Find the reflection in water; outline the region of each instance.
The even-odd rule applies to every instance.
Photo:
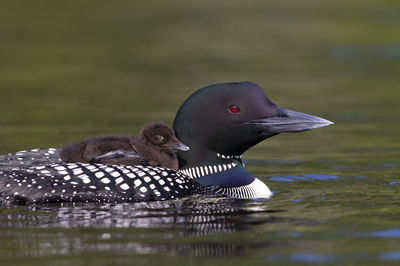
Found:
[[[34,220],[32,226],[58,227],[69,228],[79,227],[112,228],[160,228],[179,229],[187,234],[194,235],[206,235],[218,233],[223,233],[239,231],[246,225],[246,221],[252,214],[259,213],[269,213],[274,211],[268,209],[263,202],[238,200],[222,198],[218,199],[214,198],[207,199],[197,198],[192,198],[176,201],[165,201],[145,202],[130,204],[106,204],[102,205],[76,204],[63,204],[61,206],[33,206],[29,210],[38,211],[45,214],[39,219]]]
[[[86,204],[41,205],[4,209],[0,214],[0,234],[4,237],[9,237],[18,242],[18,249],[7,255],[25,256],[40,255],[73,254],[85,251],[101,251],[143,254],[172,253],[195,256],[230,256],[242,254],[244,247],[239,243],[230,243],[203,241],[199,242],[197,238],[204,236],[242,231],[254,224],[270,223],[277,220],[271,214],[277,211],[269,210],[266,206],[266,202],[228,199],[224,198],[192,198],[175,201],[146,202],[130,204],[108,204],[102,205]],[[184,242],[180,241],[182,237],[186,238]]]

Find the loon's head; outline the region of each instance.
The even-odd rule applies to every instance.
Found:
[[[179,152],[180,168],[185,168],[204,165],[210,165],[226,161],[226,159],[238,159],[246,150],[267,138],[285,132],[298,132],[326,126],[334,123],[327,120],[314,116],[281,108],[269,100],[263,92],[256,84],[249,82],[240,82],[236,83],[225,83],[212,85],[201,88],[191,95],[180,107],[175,118],[173,128],[178,139],[190,147],[190,151]]]

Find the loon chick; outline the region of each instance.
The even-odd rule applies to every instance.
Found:
[[[118,165],[143,165],[158,166],[178,170],[178,161],[176,153],[179,150],[187,151],[189,148],[177,139],[172,128],[168,125],[162,122],[150,122],[143,126],[139,134],[139,138],[131,136],[122,136],[114,135],[91,138],[80,142],[67,145],[60,149],[59,154],[62,161],[68,163],[82,162],[83,163],[94,163]]]
[[[281,108],[269,100],[256,84],[249,82],[239,82],[237,83],[224,83],[207,86],[195,92],[182,104],[175,118],[173,128],[178,139],[190,147],[189,151],[177,153],[181,170],[175,171],[171,169],[149,166],[133,166],[69,163],[61,162],[57,150],[49,149],[24,151],[0,157],[0,200],[7,203],[77,201],[106,202],[133,202],[146,200],[162,200],[180,198],[195,194],[212,193],[216,195],[239,198],[269,198],[272,194],[267,186],[244,169],[240,157],[245,151],[263,140],[283,132],[299,132],[334,124],[327,120],[314,116]]]

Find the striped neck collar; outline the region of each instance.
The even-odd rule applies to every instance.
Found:
[[[220,173],[233,168],[237,166],[238,164],[244,166],[243,162],[241,160],[242,155],[225,155],[218,153],[217,152],[217,157],[220,158],[225,159],[227,163],[219,163],[211,165],[193,167],[179,170],[179,172],[180,172],[194,179],[209,175]]]
[[[244,167],[244,163],[242,161],[242,156],[244,155],[226,155],[219,153],[218,152],[216,157],[221,158],[226,160],[226,163],[220,163],[209,165],[198,166],[182,169],[178,171],[194,179],[209,175],[217,174],[236,167],[238,165],[240,165]]]
[[[227,170],[231,169],[237,166],[239,164],[235,162],[231,162],[233,163],[220,164],[203,166],[198,166],[179,170],[179,173],[180,172],[194,179],[196,179],[205,176],[223,172]]]
[[[265,199],[270,198],[273,194],[267,186],[263,182],[258,179],[251,176],[248,172],[243,169],[240,158],[239,161],[235,161],[229,160],[229,163],[223,163],[214,165],[200,166],[192,167],[179,170],[179,172],[193,179],[198,179],[210,175],[222,173],[230,169],[237,167],[241,169],[237,171],[243,171],[252,177],[253,181],[243,185],[228,187],[218,187],[214,192],[220,195],[234,198],[245,199]]]

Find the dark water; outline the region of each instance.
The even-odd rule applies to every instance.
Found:
[[[0,1],[0,49],[0,154],[36,147],[55,147],[90,136],[117,133],[136,133],[146,121],[161,120],[171,124],[176,111],[184,99],[199,87],[218,82],[250,80],[259,84],[273,101],[283,107],[321,116],[335,122],[333,126],[309,132],[276,136],[256,146],[244,155],[248,170],[267,184],[275,194],[270,200],[258,201],[248,200],[190,198],[173,201],[110,205],[69,205],[5,206],[0,209],[0,265],[242,265],[289,264],[398,265],[400,261],[400,122],[400,22],[398,1],[229,1],[202,1],[195,4],[180,0],[139,2],[127,1]]]

